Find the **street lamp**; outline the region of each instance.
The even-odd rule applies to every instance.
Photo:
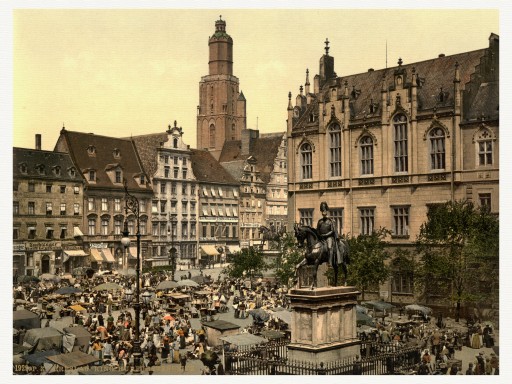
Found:
[[[128,211],[135,215],[136,219],[137,259],[136,272],[135,303],[133,304],[135,312],[135,332],[133,346],[134,368],[133,373],[141,373],[141,358],[142,354],[140,344],[140,311],[141,307],[140,298],[140,240],[141,236],[140,231],[139,202],[137,198],[128,192],[127,183],[125,178],[124,182],[125,196],[125,215],[126,213],[123,235],[121,242],[125,249],[129,247],[130,243],[127,219]],[[126,301],[131,302],[131,290],[127,290]],[[128,294],[130,291],[130,299],[129,301]]]
[[[171,222],[171,246],[169,251],[171,260],[171,281],[174,281],[176,266],[176,250],[174,247],[174,243],[175,225],[176,221],[175,217],[171,217],[170,224]]]

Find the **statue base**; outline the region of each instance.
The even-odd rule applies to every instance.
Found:
[[[288,346],[288,360],[322,363],[342,360],[349,357],[353,358],[360,353],[360,343],[356,331],[356,309],[358,290],[354,287],[324,287],[315,289],[299,288],[293,289],[288,293],[292,310],[291,342]]]
[[[304,288],[309,287],[310,289],[313,284],[313,279],[315,271],[315,265],[306,265],[299,268],[298,273],[297,288]],[[329,267],[327,263],[322,263],[324,264],[319,265],[317,273],[317,288],[330,286],[327,278],[326,273]]]

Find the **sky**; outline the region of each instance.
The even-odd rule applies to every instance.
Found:
[[[196,148],[196,117],[201,76],[208,75],[208,38],[215,32],[215,22],[221,16],[227,22],[226,31],[233,39],[234,73],[247,100],[247,127],[259,129],[261,133],[285,131],[289,90],[294,100],[305,80],[305,72],[309,67],[311,83],[318,71],[319,59],[324,53],[326,37],[330,42],[329,54],[335,58],[335,70],[339,76],[364,72],[371,68],[377,69],[386,68],[386,45],[388,67],[395,67],[400,57],[405,64],[435,58],[441,53],[448,55],[486,48],[491,33],[500,34],[499,11],[495,9],[412,9],[228,9],[14,9],[13,17],[13,147],[35,148],[35,134],[42,133],[42,149],[53,150],[61,128],[110,136],[126,136],[162,132],[175,121],[184,129],[184,142]]]

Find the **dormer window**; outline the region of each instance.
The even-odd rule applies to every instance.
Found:
[[[144,185],[145,183],[145,179],[144,175],[141,175],[140,178],[140,184]]]
[[[28,170],[28,168],[26,163],[21,163],[19,167],[21,173],[26,174],[27,174]]]
[[[44,175],[45,173],[45,165],[43,164],[40,164],[36,165],[36,167],[37,172],[41,175]]]
[[[75,177],[76,175],[76,169],[73,167],[72,167],[68,169],[68,173],[70,176],[71,177]]]
[[[96,180],[96,171],[94,170],[89,170],[89,181],[95,182]]]
[[[121,170],[116,170],[115,173],[115,182],[118,183],[122,183],[122,174]]]
[[[120,158],[121,154],[119,149],[117,148],[115,148],[113,152],[114,159],[115,158]]]
[[[178,138],[174,138],[173,141],[173,148],[178,148]]]
[[[91,145],[89,145],[87,149],[88,155],[91,156],[95,156],[96,154],[96,150],[95,146]]]
[[[55,166],[54,168],[53,166],[53,171],[56,176],[60,176],[61,174],[61,167],[59,166]]]

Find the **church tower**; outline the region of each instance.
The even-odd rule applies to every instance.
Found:
[[[197,149],[208,149],[218,161],[225,141],[240,140],[242,130],[246,128],[246,101],[243,93],[239,91],[239,79],[233,75],[233,40],[226,32],[226,21],[221,18],[215,22],[215,34],[209,38],[209,74],[202,77],[199,86],[199,104],[197,108]]]

